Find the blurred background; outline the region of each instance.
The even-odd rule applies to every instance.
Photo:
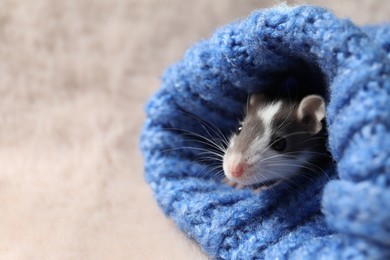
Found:
[[[215,28],[235,19],[243,17],[258,8],[270,7],[282,1],[228,0],[195,0],[191,1],[171,0],[38,0],[32,1],[2,0],[0,4],[0,238],[0,259],[207,259],[196,244],[186,238],[161,212],[153,199],[150,189],[144,181],[142,156],[139,151],[138,140],[144,118],[143,107],[146,101],[160,86],[159,78],[165,68],[182,57],[186,49],[196,41],[209,37]],[[340,17],[349,17],[357,24],[369,24],[388,21],[390,16],[390,1],[376,0],[360,0],[308,1],[285,1],[291,5],[306,3],[328,7]]]

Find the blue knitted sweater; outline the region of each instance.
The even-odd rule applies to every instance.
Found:
[[[173,219],[179,228],[198,243],[211,257],[221,259],[273,259],[277,258],[328,259],[384,259],[390,256],[390,25],[360,27],[347,20],[338,19],[330,12],[319,7],[304,6],[292,8],[281,6],[276,8],[256,11],[246,18],[232,23],[216,31],[211,38],[197,43],[186,52],[183,59],[166,70],[161,88],[151,99],[146,108],[147,117],[141,138],[141,147],[145,160],[146,179],[153,191],[158,203],[167,216]],[[222,133],[227,136],[234,130],[242,116],[248,95],[260,91],[316,92],[327,96],[328,145],[335,164],[325,168],[328,178],[324,175],[308,179],[299,177],[293,178],[289,183],[256,194],[249,189],[235,189],[223,183],[216,161],[203,159],[203,149],[209,149],[196,135],[201,135],[214,140]]]

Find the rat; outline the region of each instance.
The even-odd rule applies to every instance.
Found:
[[[246,114],[229,140],[228,145],[223,155],[223,170],[230,184],[244,186],[263,184],[267,187],[297,175],[304,169],[315,172],[323,162],[329,160],[330,156],[326,148],[325,109],[325,102],[321,95],[308,95],[297,101],[293,101],[285,99],[271,99],[262,94],[257,93],[250,96],[248,104]]]

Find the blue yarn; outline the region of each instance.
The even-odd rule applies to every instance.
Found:
[[[281,6],[271,9],[256,11],[246,18],[232,23],[216,31],[210,39],[199,42],[189,49],[182,60],[168,68],[163,77],[162,87],[152,98],[146,107],[147,117],[141,139],[141,148],[144,154],[146,178],[162,210],[190,237],[198,242],[211,257],[225,259],[277,258],[328,259],[383,259],[390,256],[390,25],[360,27],[347,20],[338,19],[330,12],[319,7],[304,6],[292,8]],[[204,122],[212,124],[227,136],[233,131],[242,115],[248,94],[257,91],[323,92],[327,97],[327,122],[329,135],[328,146],[336,163],[325,169],[331,180],[323,176],[308,180],[298,176],[291,181],[292,188],[281,185],[257,194],[248,189],[238,190],[224,184],[214,167],[213,163],[196,160],[207,146],[188,137],[187,130],[201,135],[217,137],[218,133],[208,128]],[[311,81],[304,87],[305,80]]]

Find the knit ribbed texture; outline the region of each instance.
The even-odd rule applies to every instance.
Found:
[[[281,6],[271,9],[256,11],[248,17],[217,30],[211,38],[197,43],[188,50],[182,60],[168,68],[163,77],[162,87],[146,106],[147,117],[141,140],[141,148],[144,154],[146,178],[162,210],[190,237],[197,241],[211,257],[226,259],[279,258],[326,259],[383,259],[390,256],[390,46],[390,25],[385,25],[360,28],[347,20],[338,19],[330,12],[319,7],[304,6],[291,8]],[[218,137],[218,132],[206,126],[200,120],[216,127],[227,136],[233,131],[242,115],[249,94],[258,91],[308,91],[327,95],[327,120],[329,136],[329,148],[336,164],[325,169],[331,180],[324,175],[309,179],[298,177],[283,185],[256,194],[249,189],[235,189],[223,183],[213,161],[198,160],[207,146],[188,131],[209,137]]]

